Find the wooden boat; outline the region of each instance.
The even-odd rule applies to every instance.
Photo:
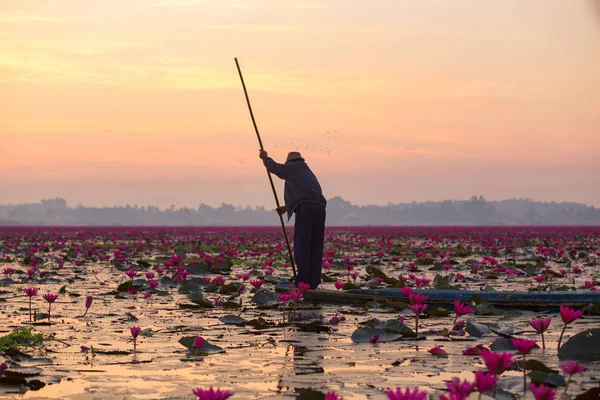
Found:
[[[574,308],[581,308],[593,304],[600,304],[600,292],[588,291],[551,291],[547,292],[513,291],[489,291],[425,289],[421,290],[414,290],[413,293],[428,296],[427,304],[445,306],[452,305],[455,300],[468,303],[474,300],[478,302],[484,302],[495,307],[540,310],[557,310],[562,305]],[[376,289],[362,289],[340,290],[319,289],[305,291],[304,299],[324,302],[352,304],[362,304],[373,301],[382,302],[407,302],[408,300],[398,288],[380,288]],[[278,293],[285,293],[296,288],[291,282],[281,282],[275,286]]]

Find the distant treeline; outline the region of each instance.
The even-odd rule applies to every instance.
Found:
[[[469,200],[451,200],[389,204],[385,206],[357,206],[339,197],[329,199],[327,209],[327,224],[331,226],[353,226],[376,225],[388,226],[405,225],[415,226],[424,225],[600,225],[600,209],[577,203],[540,202],[527,199],[512,199],[497,201],[489,201],[480,196],[474,196]],[[278,225],[278,219],[274,211],[263,207],[241,208],[224,203],[219,208],[202,204],[196,209],[186,207],[161,209],[152,205],[144,206],[131,205],[99,208],[82,206],[70,207],[63,198],[55,198],[36,203],[13,205],[0,205],[0,225],[90,226],[255,226]]]

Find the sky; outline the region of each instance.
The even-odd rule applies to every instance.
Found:
[[[239,60],[265,148],[277,161],[283,161],[288,151],[300,151],[318,177],[326,197],[340,196],[355,204],[378,204],[447,199],[467,199],[476,194],[494,200],[518,197],[544,201],[576,201],[600,207],[600,0],[285,0],[107,0],[100,2],[73,0],[0,0],[0,204],[35,202],[46,198],[65,197],[70,205],[108,206],[129,204],[196,207],[200,204],[275,207],[233,58]],[[283,197],[283,182],[276,181],[279,197]]]

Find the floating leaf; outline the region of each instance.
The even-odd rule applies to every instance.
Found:
[[[437,308],[428,309],[427,311],[427,315],[433,317],[445,317],[450,315],[450,310],[442,307],[435,307]]]
[[[490,327],[499,328],[498,324],[487,324],[479,323],[473,320],[467,320],[466,325],[466,330],[469,335],[475,337],[482,337],[487,335],[492,334]]]
[[[550,369],[546,365],[539,361],[534,359],[527,359],[526,362],[526,369],[532,371],[538,371],[546,373],[558,373],[558,371]]]
[[[589,361],[596,361],[600,360],[600,328],[595,328],[580,332],[571,338],[559,348],[558,353],[559,359],[564,360]]]
[[[205,339],[202,348],[198,349],[194,349],[193,345],[194,339],[195,341],[196,336],[187,336],[179,339],[178,343],[179,343],[188,349],[192,354],[199,355],[207,355],[211,354],[222,353],[226,351],[219,346],[213,345]]]
[[[296,325],[301,331],[308,332],[315,332],[317,333],[322,332],[331,332],[331,328],[328,326],[324,325],[322,321],[317,320],[311,322],[307,324],[296,324]]]
[[[198,262],[190,264],[186,267],[186,271],[191,275],[205,275],[211,272],[210,269],[206,263],[202,261],[203,262]]]
[[[257,304],[270,307],[282,303],[275,292],[261,290],[252,297],[251,301]]]
[[[527,374],[530,378],[532,383],[538,384],[544,384],[548,386],[558,387],[559,386],[564,386],[566,383],[564,377],[556,373],[550,373],[539,371],[532,371]]]
[[[188,295],[189,300],[194,303],[202,307],[211,308],[213,307],[213,305],[210,301],[205,298],[202,292],[193,292]]]
[[[261,317],[259,317],[259,318],[248,321],[247,324],[255,328],[256,329],[264,329],[272,327],[276,326],[275,325],[274,323],[268,321]]]
[[[234,315],[225,315],[227,316],[220,317],[219,320],[224,323],[226,324],[235,325],[243,325],[248,322],[244,318]]]
[[[383,329],[373,328],[359,328],[352,333],[351,340],[355,343],[369,343],[371,338],[375,335],[379,335],[378,342],[390,342],[398,339],[402,337],[402,335],[397,333],[392,333],[387,331]]]
[[[600,398],[600,387],[594,387],[596,388],[592,388],[585,392],[575,397],[575,400],[596,400]]]

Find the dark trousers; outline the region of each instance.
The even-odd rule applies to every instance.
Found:
[[[298,270],[295,284],[301,282],[310,284],[311,289],[315,289],[321,282],[322,259],[323,255],[326,211],[324,206],[317,204],[306,203],[299,206],[295,212],[294,241],[294,256]]]

